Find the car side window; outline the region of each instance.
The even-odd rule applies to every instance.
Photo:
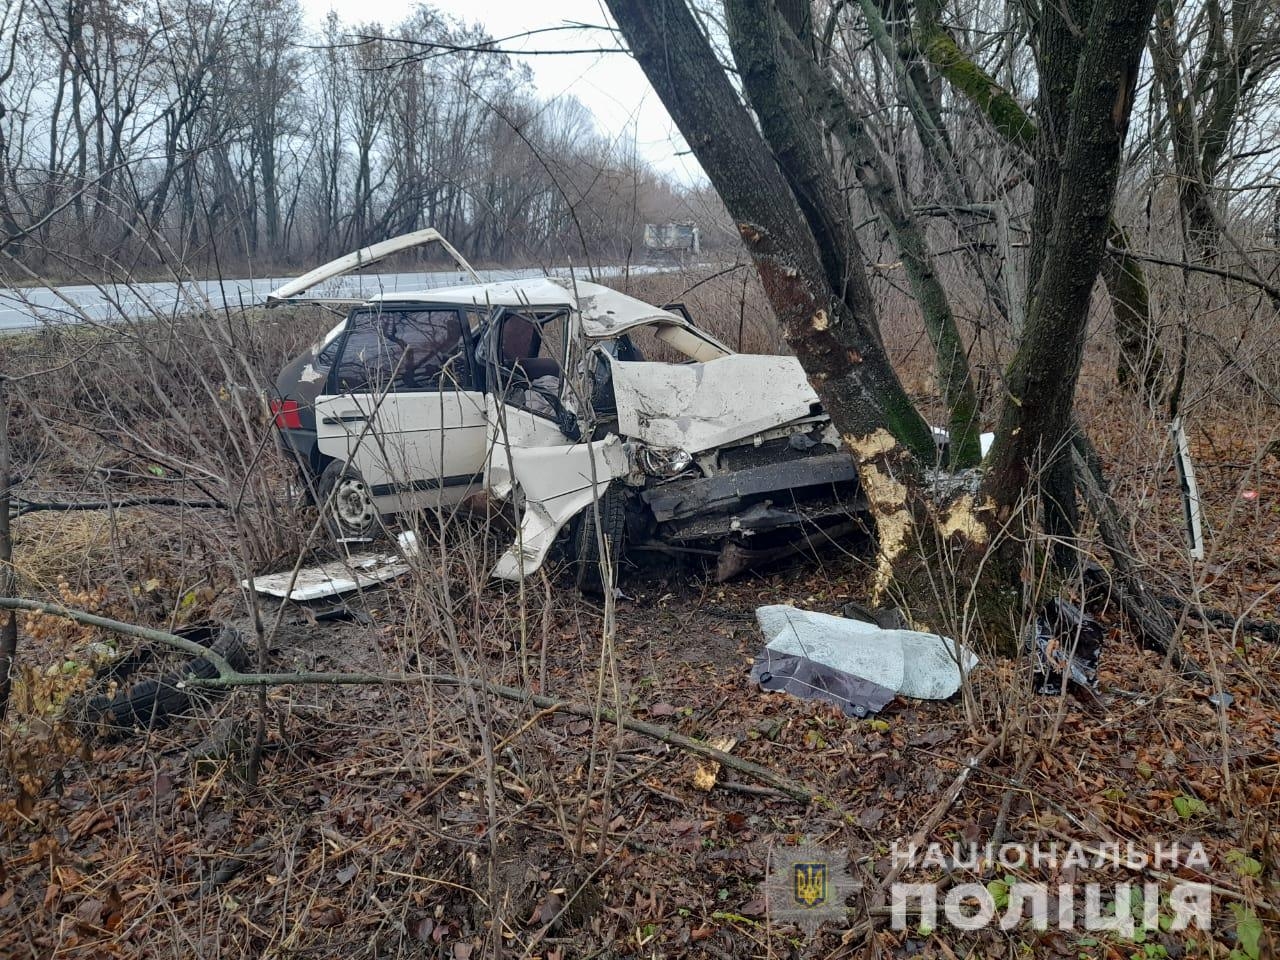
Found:
[[[389,388],[395,391],[466,389],[470,386],[469,368],[464,355],[465,331],[459,313],[451,310],[383,310],[362,312],[352,316],[336,370],[337,387],[344,392],[377,392]]]

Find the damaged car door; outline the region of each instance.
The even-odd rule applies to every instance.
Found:
[[[556,309],[540,311],[499,310],[485,331],[477,351],[489,388],[486,400],[490,452],[485,485],[493,497],[515,499],[521,514],[514,542],[493,567],[494,577],[517,580],[541,566],[561,530],[572,521],[575,538],[589,536],[593,547],[602,542],[586,520],[593,504],[607,493],[613,481],[628,471],[629,461],[620,438],[612,433],[599,438],[583,437],[592,420],[588,393],[565,374],[579,362],[584,346],[570,310]],[[585,573],[599,575],[601,564],[592,561]],[[603,586],[582,576],[578,586]],[[605,556],[606,564],[619,558]]]

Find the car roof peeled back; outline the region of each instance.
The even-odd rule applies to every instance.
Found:
[[[612,339],[635,327],[651,325],[688,331],[705,344],[705,348],[697,351],[708,355],[693,357],[704,360],[732,353],[729,348],[693,325],[680,314],[657,307],[608,287],[591,282],[551,277],[481,283],[431,289],[418,292],[399,292],[371,297],[369,302],[422,303],[518,308],[537,310],[569,309],[579,311],[582,334],[589,339]]]
[[[460,253],[447,243],[438,232],[430,228],[370,245],[319,267],[269,293],[266,300],[268,306],[305,302],[370,306],[414,303],[457,306],[526,308],[539,311],[569,308],[579,316],[581,334],[588,339],[601,340],[614,339],[632,328],[652,325],[658,338],[693,361],[703,362],[734,353],[731,349],[681,316],[594,282],[552,276],[484,282]],[[377,295],[356,300],[326,296],[308,296],[309,290],[366,268],[397,253],[432,244],[440,245],[460,269],[471,276],[475,283],[417,291]]]

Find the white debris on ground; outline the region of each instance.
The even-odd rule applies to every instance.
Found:
[[[297,570],[296,577],[293,568],[287,570],[254,578],[251,583],[257,593],[295,601],[310,601],[371,587],[403,575],[411,569],[409,561],[418,553],[418,542],[414,531],[405,531],[397,536],[397,552],[369,552],[354,554]],[[244,580],[241,587],[248,589],[251,581]]]
[[[800,697],[822,699],[836,704],[855,716],[876,712],[896,694],[918,699],[947,699],[959,690],[963,677],[979,663],[977,656],[962,644],[938,635],[909,630],[884,629],[871,623],[799,609],[788,605],[769,605],[756,608],[757,621],[768,640],[752,671],[752,678],[768,689],[784,690]]]

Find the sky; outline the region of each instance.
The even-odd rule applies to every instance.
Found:
[[[594,113],[599,129],[610,136],[622,136],[633,130],[640,154],[661,173],[686,184],[704,179],[694,157],[682,154],[688,148],[639,67],[626,53],[598,54],[528,55],[519,59],[532,69],[535,85],[543,98],[573,95]],[[467,22],[479,23],[497,39],[531,30],[574,23],[602,25],[610,22],[601,0],[429,0],[432,7]],[[347,23],[377,21],[386,26],[402,21],[412,5],[404,0],[301,0],[311,26],[316,28],[331,9]],[[558,30],[501,44],[508,50],[556,50],[609,47],[615,43],[611,35],[601,30]]]

